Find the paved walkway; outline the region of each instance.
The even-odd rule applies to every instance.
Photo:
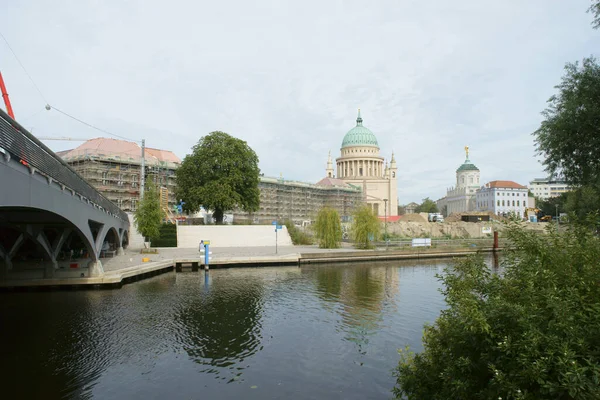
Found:
[[[291,256],[309,253],[348,252],[356,252],[362,250],[357,250],[346,243],[342,243],[342,248],[336,249],[320,249],[317,245],[309,246],[278,246],[276,255],[275,246],[255,247],[218,247],[210,250],[212,253],[212,262],[221,259],[234,260],[239,259],[240,261],[258,257],[267,257],[270,259],[289,259]],[[117,271],[121,269],[143,264],[142,258],[147,257],[153,262],[177,259],[197,259],[202,261],[205,256],[196,249],[164,248],[158,248],[158,254],[140,254],[140,249],[126,249],[124,255],[101,259],[105,272]]]

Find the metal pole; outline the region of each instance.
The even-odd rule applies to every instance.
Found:
[[[276,254],[278,254],[278,232],[277,225],[275,225],[276,241]]]
[[[141,159],[140,180],[140,201],[143,199],[145,186],[145,139],[142,139],[141,152]]]

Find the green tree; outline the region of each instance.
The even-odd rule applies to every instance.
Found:
[[[557,206],[559,212],[567,212],[566,204],[569,193],[561,193],[560,196],[551,197],[545,200],[536,199],[536,207],[546,215],[556,216]]]
[[[424,351],[419,354],[401,350],[401,360],[396,372],[397,382],[394,392],[397,398],[420,399],[597,399],[600,395],[600,342],[598,338],[600,326],[600,240],[589,229],[578,226],[564,232],[557,232],[551,223],[547,235],[542,236],[522,229],[518,224],[512,224],[505,232],[513,246],[504,258],[502,274],[492,272],[480,256],[468,258],[447,269],[440,278],[444,286],[442,291],[448,305],[434,324],[426,327],[423,335]]]
[[[338,248],[341,246],[342,232],[340,218],[337,210],[329,207],[324,207],[319,210],[314,227],[316,237],[320,248]]]
[[[590,221],[593,219],[587,218],[588,215],[600,212],[600,188],[589,185],[576,188],[576,189],[565,194],[566,198],[563,208],[558,207],[561,212],[567,212],[579,221],[587,220]]]
[[[432,200],[427,197],[427,198],[423,199],[423,201],[415,210],[416,213],[424,212],[425,213],[436,213],[438,212],[438,208],[436,203]]]
[[[365,249],[372,248],[373,245],[370,239],[376,240],[379,237],[381,228],[381,222],[373,210],[367,205],[363,205],[354,211],[352,224],[350,230],[351,237],[354,242],[356,247]]]
[[[163,216],[160,204],[159,194],[154,184],[148,183],[145,190],[143,199],[141,200],[137,209],[134,214],[134,222],[137,230],[145,238],[146,242],[148,238],[157,238],[161,235],[159,229],[161,225]]]
[[[201,138],[193,148],[192,154],[186,156],[176,172],[177,187],[176,191],[177,197],[185,201],[184,207],[187,211],[196,212],[202,206],[208,210],[214,210],[213,216],[218,224],[222,224],[224,211],[240,208],[248,212],[257,211],[259,206],[259,191],[258,186],[259,178],[258,157],[245,141],[233,137],[224,132],[216,131]]]
[[[592,4],[588,10],[589,12],[593,14],[593,18],[592,26],[597,29],[599,29],[600,27],[600,1],[596,0],[592,0]]]
[[[542,114],[544,118],[539,129],[534,134],[538,153],[544,157],[543,163],[549,173],[554,174],[561,171],[567,181],[575,186],[588,185],[598,185],[600,181],[600,67],[594,58],[585,58],[581,65],[577,62],[567,64],[565,68],[566,72],[557,88],[558,92],[548,100],[548,107]]]

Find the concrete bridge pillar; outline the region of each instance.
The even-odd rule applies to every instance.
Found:
[[[119,248],[118,246],[117,253],[115,254],[120,255],[124,255],[124,250],[122,246],[120,246]]]
[[[44,266],[44,278],[53,278],[55,270],[58,269],[58,265],[57,261],[53,260],[49,261],[51,262],[46,262]]]
[[[93,260],[88,263],[88,269],[90,278],[91,277],[102,277],[104,274],[104,270],[102,264],[100,260],[94,261]]]

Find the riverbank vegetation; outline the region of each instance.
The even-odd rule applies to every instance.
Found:
[[[558,233],[551,224],[546,237],[525,231],[516,224],[511,224],[506,232],[513,246],[507,253],[502,264],[502,275],[490,270],[481,257],[471,257],[446,270],[440,278],[444,286],[443,293],[449,306],[432,326],[426,326],[423,337],[424,351],[417,355],[404,349],[397,371],[397,385],[394,392],[398,398],[419,399],[591,399],[600,396],[600,343],[597,339],[600,323],[600,239],[583,224]]]
[[[323,207],[318,212],[314,229],[315,234],[320,248],[337,248],[341,247],[342,233],[341,221],[337,210],[329,207]]]

